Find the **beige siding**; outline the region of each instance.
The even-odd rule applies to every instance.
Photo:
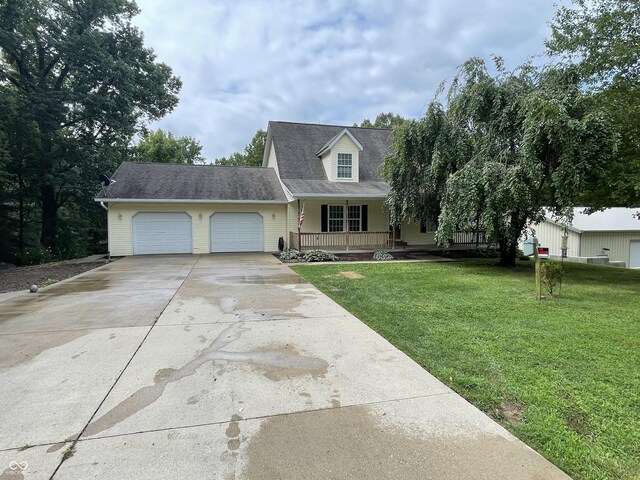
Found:
[[[335,180],[335,177],[334,172],[332,168],[332,158],[331,151],[329,150],[323,154],[321,158],[325,172],[326,175],[328,180],[333,181]]]
[[[282,181],[280,177],[278,165],[275,150],[275,146],[273,142],[271,142],[270,150],[269,151],[269,155],[267,159],[267,168],[273,168],[277,176],[281,186],[288,200],[291,201],[293,198],[288,190]]]
[[[331,156],[331,176],[328,180],[343,182],[359,182],[359,149],[346,134],[331,148],[330,158]],[[339,153],[351,154],[353,161],[353,178],[348,180],[337,178],[337,159]]]
[[[539,245],[543,247],[549,247],[551,255],[561,255],[562,243],[562,237],[564,233],[564,227],[548,221],[540,223],[533,226]],[[581,234],[572,230],[568,229],[567,252],[567,256],[581,256],[580,250]]]
[[[604,254],[603,248],[609,248],[609,259],[613,261],[624,261],[626,266],[629,267],[630,242],[633,240],[640,241],[640,232],[630,233],[612,233],[584,232],[582,235],[581,251],[580,256],[595,256]]]
[[[401,239],[409,245],[435,245],[436,243],[434,238],[435,232],[420,233],[420,224],[413,222],[404,222],[401,227]]]
[[[273,142],[271,142],[271,145],[268,158],[267,161],[267,167],[274,168],[275,171],[279,179],[280,177],[275,150],[275,146]]]
[[[113,256],[121,256],[132,255],[132,226],[133,216],[138,212],[186,212],[192,217],[193,254],[202,254],[210,252],[210,216],[217,212],[256,212],[263,216],[264,236],[264,251],[277,251],[278,238],[282,236],[286,238],[286,205],[245,204],[131,204],[113,203],[109,205],[108,222],[109,250]]]
[[[330,205],[347,205],[347,199],[322,199],[324,200],[307,199],[305,205],[305,218],[301,231],[304,233],[317,232],[321,232],[321,205],[325,204]],[[358,200],[352,199],[348,201],[349,205],[368,205],[368,231],[388,231],[388,213],[384,206],[384,200]],[[297,221],[299,216],[298,201],[296,200],[289,204],[289,231],[297,232]],[[302,206],[302,199],[300,203]]]

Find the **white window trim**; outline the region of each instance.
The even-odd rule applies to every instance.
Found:
[[[345,205],[339,204],[329,204],[327,208],[327,233],[339,233],[344,231],[345,219],[345,208],[344,210]],[[331,222],[332,218],[331,215],[331,211],[332,207],[340,207],[342,211],[342,230],[331,230]],[[337,220],[335,217],[333,220]]]
[[[350,231],[351,232],[362,232],[363,219],[362,212],[362,204],[355,205],[335,204],[329,204],[327,208],[327,233],[337,233]],[[331,231],[331,207],[340,207],[342,210],[342,217],[343,223],[341,231]],[[360,230],[349,230],[349,207],[357,207],[359,211],[358,224]]]
[[[343,180],[341,181],[348,180],[354,180],[354,165],[355,167],[354,157],[352,153],[338,152],[336,156],[336,178],[338,181]],[[347,177],[342,177],[339,175],[340,167],[346,167],[346,165],[340,165],[340,155],[348,155],[350,158],[350,162],[351,176]]]
[[[362,230],[362,205],[348,205],[348,206],[345,218],[346,224],[346,230],[356,232],[361,232]],[[358,223],[358,229],[356,230],[350,230],[349,227],[349,223],[351,219],[349,215],[349,209],[351,209],[352,208],[357,208],[358,210],[358,215],[357,219]],[[355,217],[353,220],[356,220]]]

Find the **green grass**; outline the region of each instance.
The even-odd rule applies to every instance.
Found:
[[[523,263],[511,270],[494,266],[495,260],[468,260],[460,263],[409,263],[294,266],[295,270],[406,353],[421,365],[576,479],[640,479],[640,271],[578,264],[565,264],[566,274],[558,299],[539,302],[534,301],[533,262]],[[361,279],[349,279],[339,273],[344,271],[353,271],[365,276]]]

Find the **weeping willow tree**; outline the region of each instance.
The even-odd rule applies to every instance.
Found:
[[[447,246],[457,230],[467,231],[484,230],[489,241],[499,246],[501,266],[515,266],[518,241],[529,225],[542,219],[545,206],[564,216],[579,198],[587,178],[605,171],[616,150],[617,136],[609,115],[599,107],[593,96],[582,90],[578,75],[570,70],[540,69],[525,65],[512,72],[506,70],[500,59],[495,59],[497,74],[492,75],[482,60],[474,58],[463,64],[445,94],[442,88],[422,119],[405,124],[394,130],[392,150],[380,170],[392,188],[387,200],[393,221],[411,220],[424,222],[437,217],[436,241],[441,245]]]

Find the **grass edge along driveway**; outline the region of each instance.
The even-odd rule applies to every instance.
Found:
[[[565,263],[566,276],[558,299],[539,302],[534,301],[533,262],[523,262],[513,269],[497,268],[493,259],[473,260],[454,263],[415,263],[296,265],[293,269],[407,354],[430,372],[576,479],[640,479],[640,271],[590,265]]]

